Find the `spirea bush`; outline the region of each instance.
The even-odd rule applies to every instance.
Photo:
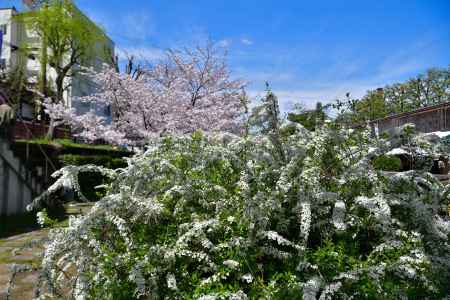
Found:
[[[276,140],[266,135],[205,137],[198,133],[190,137],[168,137],[150,146],[146,152],[128,159],[128,167],[114,171],[107,195],[86,215],[70,219],[70,227],[51,231],[51,242],[44,253],[43,268],[51,292],[56,296],[80,299],[397,299],[440,299],[449,293],[450,249],[449,239],[450,227],[446,212],[450,189],[428,174],[413,171],[387,178],[372,169],[371,159],[382,154],[386,147],[370,139],[367,132],[338,129],[328,125],[311,133],[298,126],[291,135]],[[69,175],[82,167],[72,167],[59,174],[73,184],[77,177]]]

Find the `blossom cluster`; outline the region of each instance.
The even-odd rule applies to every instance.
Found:
[[[450,278],[450,223],[446,217],[446,206],[450,198],[450,187],[443,184],[427,173],[410,171],[389,178],[373,170],[370,163],[373,155],[386,150],[365,131],[347,130],[327,125],[310,133],[298,125],[291,135],[280,138],[284,160],[280,160],[279,149],[265,135],[235,136],[230,134],[206,137],[199,133],[186,137],[167,137],[154,141],[145,152],[129,159],[127,168],[116,170],[106,196],[96,204],[88,214],[71,219],[69,227],[54,229],[43,262],[43,267],[55,295],[71,295],[79,299],[140,299],[319,299],[438,298],[447,295]],[[73,184],[76,167],[64,169],[61,174]]]
[[[242,118],[245,104],[244,81],[231,79],[225,55],[216,45],[209,45],[181,51],[169,50],[166,59],[155,65],[140,69],[138,76],[126,73],[119,73],[113,68],[106,66],[99,73],[86,68],[83,75],[90,78],[96,88],[96,92],[86,97],[81,97],[80,101],[94,103],[97,109],[110,107],[112,121],[96,115],[94,111],[79,115],[62,104],[46,104],[46,111],[55,122],[69,124],[78,136],[90,142],[100,140],[113,144],[138,144],[151,138],[167,134],[187,134],[199,129],[206,132],[227,131],[236,133],[242,130]]]

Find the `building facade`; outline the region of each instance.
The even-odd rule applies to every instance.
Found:
[[[0,8],[0,31],[2,31],[2,46],[0,58],[0,69],[2,70],[9,69],[19,64],[20,57],[18,53],[18,46],[23,39],[22,33],[23,31],[22,26],[17,22],[12,21],[13,17],[19,12],[14,8]]]
[[[41,66],[38,58],[41,51],[41,43],[38,35],[25,27],[21,22],[15,20],[14,16],[21,13],[13,7],[11,8],[0,8],[0,30],[3,37],[0,56],[0,72],[7,72],[19,68],[25,71],[28,81],[32,83],[37,82]],[[66,106],[70,108],[74,107],[79,114],[84,113],[90,110],[95,110],[98,115],[110,118],[110,112],[108,108],[100,107],[95,103],[90,103],[78,100],[80,97],[87,96],[95,92],[96,87],[87,77],[78,74],[66,79],[65,86],[67,86],[64,92],[63,98]],[[98,70],[102,67],[104,63],[111,64],[115,46],[112,40],[106,37],[106,39],[93,45],[95,54],[89,65],[85,65],[85,67],[92,67]],[[47,81],[53,86],[56,78],[56,72],[49,66],[47,66]],[[25,106],[25,108],[21,113],[26,118],[32,117],[33,111]],[[25,44],[28,50],[26,54],[20,50]],[[91,26],[97,26],[93,21]]]

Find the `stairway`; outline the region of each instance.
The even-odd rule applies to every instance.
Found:
[[[42,192],[44,187],[41,179],[37,176],[36,172],[29,167],[26,161],[15,154],[11,146],[11,142],[4,136],[0,134],[0,216],[5,215],[14,215],[26,212],[26,206],[31,203],[34,198]]]

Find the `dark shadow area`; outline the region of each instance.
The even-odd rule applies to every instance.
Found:
[[[32,231],[39,229],[39,225],[37,224],[36,217],[36,213],[25,213],[25,214],[9,216],[0,216],[0,239],[5,238],[16,235]]]

